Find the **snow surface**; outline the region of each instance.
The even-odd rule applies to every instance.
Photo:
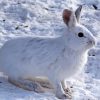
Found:
[[[81,23],[88,27],[93,34],[95,35],[98,42],[97,46],[90,51],[89,54],[88,62],[85,68],[81,74],[74,78],[69,80],[69,85],[70,83],[73,87],[73,100],[100,100],[100,33],[100,5],[100,0],[0,0],[0,47],[8,40],[14,38],[18,36],[37,35],[45,36],[50,35],[60,34],[63,26],[63,23],[61,15],[64,8],[72,8],[75,10],[80,4],[84,4],[81,19]],[[1,74],[0,75],[0,100],[57,100],[57,98],[51,93],[46,93],[38,94],[34,92],[29,92],[12,85],[13,84],[8,83],[7,79]],[[97,9],[94,9],[93,4],[96,5]]]

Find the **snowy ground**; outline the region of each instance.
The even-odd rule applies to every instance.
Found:
[[[18,36],[35,35],[51,35],[60,34],[63,24],[61,15],[64,8],[71,8],[76,9],[80,4],[84,4],[82,13],[81,22],[83,24],[89,28],[97,38],[98,43],[96,47],[89,52],[89,59],[84,71],[78,76],[70,80],[71,85],[73,85],[73,92],[74,90],[73,96],[73,100],[100,100],[100,33],[100,6],[100,0],[0,0],[0,48],[4,43],[4,42],[10,39],[14,38]],[[57,100],[57,98],[51,93],[37,94],[33,92],[29,92],[16,87],[9,83],[8,83],[6,78],[2,78],[2,74],[0,80],[0,100]],[[97,9],[94,9],[93,4],[96,5]]]

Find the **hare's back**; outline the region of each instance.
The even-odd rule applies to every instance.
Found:
[[[54,62],[59,55],[60,55],[63,48],[63,44],[61,40],[62,39],[56,38],[45,38],[35,37],[37,38],[30,37],[26,37],[22,38],[24,37],[21,38],[13,39],[6,42],[4,45],[0,50],[0,66],[5,66],[9,67],[8,65],[9,63],[10,67],[13,66],[23,66],[21,65],[24,61],[24,66],[28,64],[31,64],[31,66],[33,66],[32,63],[29,62],[34,62],[35,67],[38,63],[38,66],[46,66]]]

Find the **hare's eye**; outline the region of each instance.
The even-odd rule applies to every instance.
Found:
[[[78,37],[84,37],[84,35],[81,31],[79,34],[78,32]]]

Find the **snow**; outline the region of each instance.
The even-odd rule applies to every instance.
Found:
[[[96,47],[92,49],[89,53],[88,62],[85,68],[81,73],[81,74],[74,78],[69,80],[69,82],[73,87],[73,100],[99,100],[100,98],[100,33],[99,35],[100,29],[100,25],[99,27],[100,21],[100,0],[0,0],[0,47],[8,40],[14,38],[18,36],[37,35],[39,35],[43,36],[43,35],[47,36],[58,34],[60,34],[63,26],[63,22],[61,17],[63,9],[66,8],[74,9],[75,10],[79,5],[84,4],[81,19],[81,23],[88,27],[93,34],[95,35],[98,42]],[[0,79],[0,100],[57,100],[57,98],[51,93],[46,93],[38,94],[34,92],[29,92],[12,85],[13,84],[8,83],[7,78],[6,78],[0,74],[1,78]],[[97,6],[97,10],[91,5],[94,4]]]

